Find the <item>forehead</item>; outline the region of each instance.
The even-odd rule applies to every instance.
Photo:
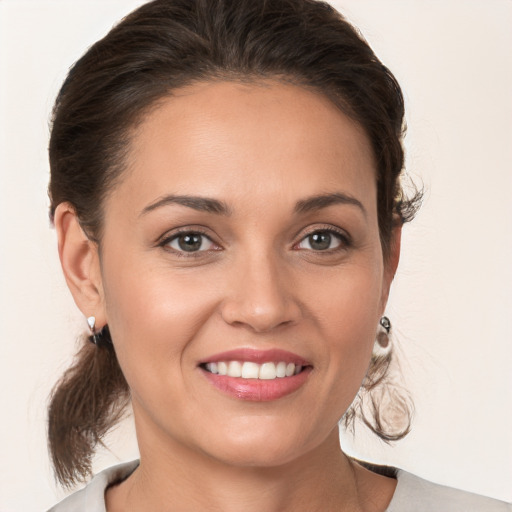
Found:
[[[119,190],[128,194],[131,205],[153,200],[156,196],[170,193],[212,196],[231,201],[264,198],[278,193],[284,199],[341,189],[353,195],[367,196],[370,201],[375,195],[375,167],[369,142],[361,127],[345,115],[325,96],[298,86],[278,82],[264,81],[255,83],[218,82],[200,83],[180,89],[158,103],[138,126],[131,139],[126,171]]]

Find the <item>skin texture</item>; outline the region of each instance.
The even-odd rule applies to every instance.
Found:
[[[137,128],[133,136],[124,176],[104,205],[104,231],[100,250],[83,235],[70,204],[59,205],[56,215],[61,261],[70,288],[84,316],[96,315],[98,328],[108,322],[122,370],[130,386],[142,464],[129,479],[107,492],[108,510],[267,510],[384,510],[392,495],[396,481],[372,474],[349,461],[338,445],[338,422],[358,391],[369,364],[379,318],[383,313],[398,260],[399,229],[395,230],[391,256],[384,262],[378,230],[375,167],[370,145],[363,131],[324,97],[294,85],[271,82],[247,84],[216,82],[192,85],[161,101]],[[307,360],[312,368],[302,387],[277,401],[258,402],[230,397],[212,386],[198,364],[220,352],[241,348],[287,350]],[[155,204],[168,195],[208,197],[222,202],[229,212],[221,214],[173,203]],[[324,194],[340,194],[358,201],[297,212],[297,203]],[[176,229],[205,233],[200,252],[180,252]],[[313,232],[335,230],[328,250],[315,250],[309,237]]]

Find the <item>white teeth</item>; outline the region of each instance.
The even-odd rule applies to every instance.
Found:
[[[218,362],[217,364],[218,370],[218,374],[221,375],[227,375],[227,363],[225,362]]]
[[[231,377],[241,377],[242,375],[242,366],[240,362],[236,361],[230,361],[228,365],[227,375]]]
[[[207,363],[206,365],[206,369],[212,373],[214,374],[218,374],[218,367],[217,363],[213,362],[211,363]]]
[[[256,363],[250,362],[244,362],[242,366],[242,375],[241,373],[242,378],[247,378],[245,379],[253,378],[257,379],[259,375],[259,371],[260,365]]]
[[[286,375],[286,366],[287,366],[285,362],[279,362],[276,366],[276,377],[281,378],[285,377]]]
[[[274,363],[270,362],[261,365],[259,372],[259,379],[267,380],[271,380],[276,378],[276,367]]]
[[[220,361],[218,362],[209,362],[204,365],[205,369],[213,374],[238,378],[251,379],[272,380],[278,378],[290,377],[298,374],[303,370],[303,366],[292,363],[280,362],[267,362],[260,364],[254,362],[226,361]]]

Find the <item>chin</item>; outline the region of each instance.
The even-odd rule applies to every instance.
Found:
[[[260,422],[256,422],[252,429],[229,429],[221,439],[218,435],[220,429],[216,431],[216,435],[208,439],[208,451],[210,455],[226,464],[241,467],[277,467],[291,462],[300,457],[323,441],[319,439],[307,439],[299,428],[290,428],[290,422],[286,425],[281,424],[265,428]]]
[[[251,445],[235,446],[222,451],[222,453],[217,453],[213,456],[221,462],[227,465],[243,468],[267,468],[278,467],[290,463],[299,457],[303,453],[298,452],[296,447],[284,445],[278,446],[272,443],[262,447],[260,443]]]

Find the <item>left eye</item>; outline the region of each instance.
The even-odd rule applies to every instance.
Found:
[[[306,249],[316,251],[323,251],[340,247],[343,243],[341,235],[340,235],[331,231],[322,230],[324,231],[315,231],[304,238],[297,246],[301,249]]]
[[[206,235],[195,232],[187,232],[185,233],[181,233],[173,237],[166,242],[166,245],[179,252],[196,252],[210,250],[216,246]]]

